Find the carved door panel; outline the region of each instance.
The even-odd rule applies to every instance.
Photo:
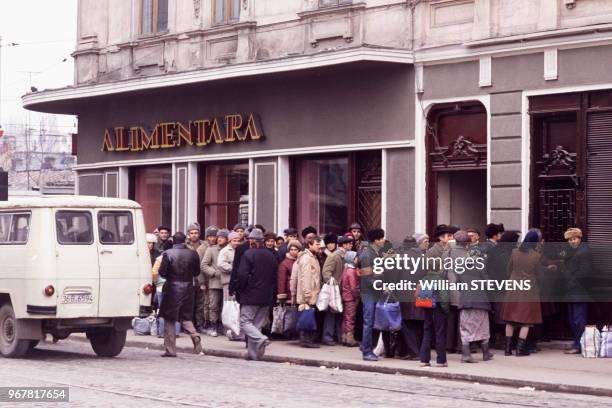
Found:
[[[533,119],[532,162],[532,168],[534,180],[533,197],[532,203],[535,207],[533,213],[534,217],[534,225],[541,229],[545,240],[555,242],[564,242],[564,233],[568,228],[578,226],[584,227],[584,218],[585,210],[583,166],[579,165],[582,158],[582,143],[579,125],[579,116],[577,112],[570,113],[548,114],[537,116]]]
[[[487,165],[487,116],[485,108],[480,102],[469,101],[460,103],[442,104],[434,106],[428,115],[427,120],[426,145],[427,151],[427,230],[431,232],[435,225],[444,220],[438,220],[438,197],[440,178],[445,173],[466,170],[481,170],[486,171]]]

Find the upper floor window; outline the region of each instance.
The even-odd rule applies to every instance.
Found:
[[[226,24],[232,22],[238,21],[240,13],[240,0],[213,0],[213,20],[214,24]]]
[[[168,0],[141,0],[141,7],[142,11],[141,18],[141,34],[153,34],[167,31],[168,27]]]
[[[347,4],[351,4],[353,0],[319,0],[319,7],[326,7],[342,5]]]

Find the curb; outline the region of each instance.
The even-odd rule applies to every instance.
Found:
[[[262,362],[287,363],[312,367],[337,367],[342,370],[348,370],[398,375],[404,375],[433,378],[466,382],[477,382],[481,384],[504,386],[516,388],[525,387],[532,387],[540,391],[589,395],[608,397],[612,397],[612,389],[565,384],[558,384],[524,380],[491,377],[459,373],[452,373],[432,370],[425,372],[418,369],[385,367],[371,365],[304,358],[264,355]],[[203,347],[204,355],[226,358],[246,359],[246,352],[241,352],[213,349]],[[127,340],[125,346],[129,347],[144,348],[163,351],[163,345],[134,340]],[[177,351],[188,354],[194,353],[192,347],[177,346]],[[82,342],[89,342],[85,336],[70,336],[70,340]]]

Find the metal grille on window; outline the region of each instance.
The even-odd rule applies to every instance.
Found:
[[[381,213],[382,209],[381,202],[382,193],[381,189],[382,183],[381,169],[382,167],[380,150],[376,152],[365,152],[358,155],[357,164],[357,219],[366,230],[380,228],[381,224]]]
[[[564,242],[564,232],[569,228],[575,226],[575,217],[576,193],[575,189],[543,189],[539,191],[539,197],[540,219],[543,235],[547,241],[560,242]]]

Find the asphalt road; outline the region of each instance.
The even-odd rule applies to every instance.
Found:
[[[0,405],[5,406],[76,406],[80,407],[141,406],[146,408],[172,406],[221,407],[351,407],[452,407],[552,407],[557,408],[612,407],[612,398],[543,392],[503,387],[398,375],[393,375],[250,361],[184,354],[175,359],[162,359],[158,350],[126,348],[119,357],[108,359],[96,357],[87,343],[66,341],[56,344],[42,344],[25,360],[0,359],[0,386],[28,387],[70,387],[70,404],[37,403]]]

